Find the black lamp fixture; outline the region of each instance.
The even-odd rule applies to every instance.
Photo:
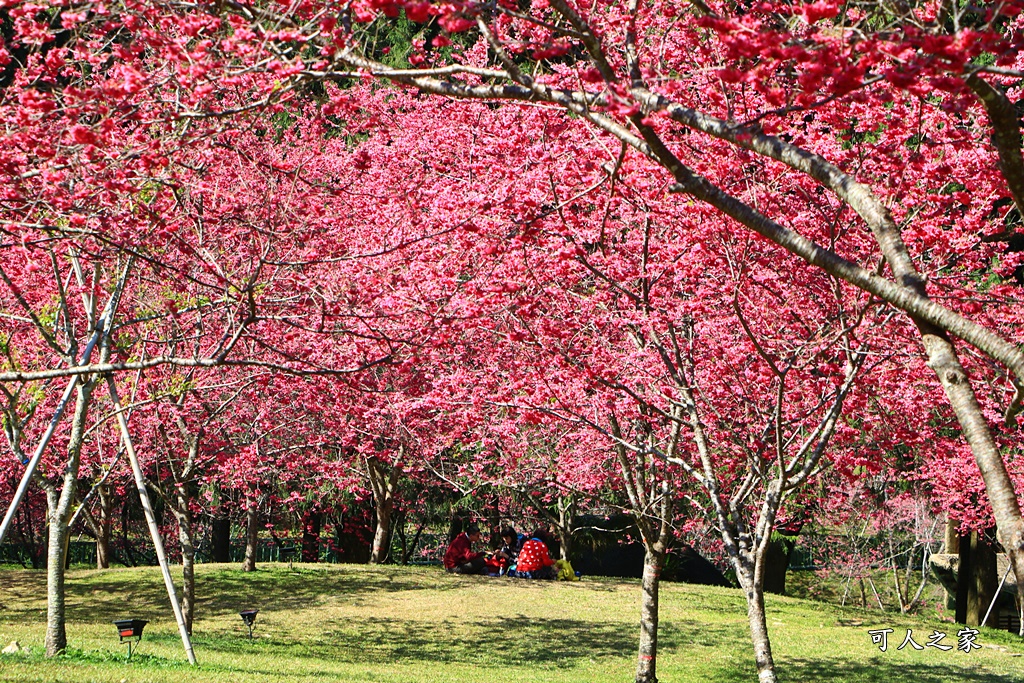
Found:
[[[141,639],[143,630],[148,621],[135,618],[129,619],[115,620],[114,623],[118,630],[119,642],[128,644],[128,656],[126,661],[130,661],[133,650],[133,644],[136,648]]]
[[[293,561],[298,551],[297,547],[294,545],[287,545],[279,547],[279,560],[283,562],[283,561],[287,560],[289,565],[289,570],[291,570]]]
[[[242,620],[248,628],[250,642],[253,637],[253,629],[257,614],[259,610],[244,610],[239,613]]]

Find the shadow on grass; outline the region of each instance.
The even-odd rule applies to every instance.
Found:
[[[356,600],[372,600],[377,593],[427,590],[444,591],[473,587],[472,583],[455,580],[439,571],[435,578],[420,572],[351,570],[310,566],[288,568],[281,566],[268,567],[253,573],[240,572],[236,566],[213,569],[206,566],[196,575],[196,612],[208,616],[235,614],[242,609],[257,608],[265,612],[280,612],[306,609],[324,596],[348,596]],[[69,574],[65,587],[68,620],[84,623],[97,623],[130,616],[147,618],[168,612],[166,588],[159,573],[115,570]],[[41,606],[45,610],[46,577],[43,571],[12,571],[0,573],[0,591],[4,596],[0,619],[4,621],[38,620]],[[181,589],[180,567],[172,567],[172,573],[179,596]]]
[[[636,654],[638,627],[627,623],[613,623],[553,618],[535,618],[528,620],[511,617],[462,622],[448,619],[435,623],[384,618],[369,619],[358,623],[335,621],[324,623],[320,631],[286,641],[278,634],[263,634],[254,644],[228,635],[203,638],[201,644],[204,649],[233,654],[268,648],[294,656],[363,664],[408,663],[459,663],[487,666],[529,665],[545,668],[565,668],[584,664],[598,658],[631,658]],[[747,639],[743,628],[713,627],[693,622],[662,623],[659,640],[662,651],[683,654],[690,648],[716,647],[741,648]]]
[[[1005,674],[989,671],[981,671],[970,665],[970,655],[955,656],[950,653],[936,652],[935,663],[902,662],[896,657],[883,659],[878,657],[866,658],[863,663],[837,662],[833,660],[814,660],[795,658],[787,658],[777,665],[780,681],[814,681],[835,680],[847,683],[890,683],[901,681],[920,683],[946,683],[952,681],[971,681],[975,683],[1019,683],[1018,674]],[[749,672],[746,677],[719,680],[745,681],[750,679]]]
[[[253,643],[229,635],[203,638],[199,646],[205,651],[215,650],[227,654],[256,654],[265,649],[287,656],[325,662],[374,666],[431,664],[435,665],[466,664],[487,667],[527,667],[531,669],[552,669],[585,668],[588,662],[601,658],[633,659],[636,653],[636,628],[630,625],[551,618],[520,623],[515,620],[491,619],[460,623],[445,621],[435,624],[379,618],[356,624],[326,623],[321,633],[309,634],[306,640],[284,639],[266,634]],[[846,683],[949,683],[966,680],[982,683],[1018,683],[1016,675],[971,668],[968,654],[959,659],[948,653],[936,653],[935,664],[902,661],[897,658],[867,657],[861,662],[786,657],[777,662],[780,682],[839,681]],[[663,625],[659,638],[662,659],[699,657],[705,647],[745,653],[749,650],[749,638],[742,626],[711,627],[701,622],[676,620]],[[708,663],[701,673],[709,680],[725,683],[747,683],[755,677],[753,656],[734,662]],[[261,673],[250,666],[217,666],[224,671]]]

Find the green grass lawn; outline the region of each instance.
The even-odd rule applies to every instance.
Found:
[[[0,647],[15,639],[27,650],[0,657],[0,680],[27,683],[137,683],[334,681],[507,683],[632,681],[638,626],[638,581],[587,577],[575,583],[534,582],[496,578],[451,576],[436,568],[376,567],[345,565],[264,565],[256,574],[243,574],[236,565],[199,565],[197,577],[197,609],[193,641],[200,668],[187,663],[157,568],[70,571],[67,584],[69,654],[49,661],[42,656],[45,627],[45,573],[38,571],[0,568]],[[907,617],[789,598],[769,597],[769,621],[780,678],[785,681],[930,682],[949,681],[1018,682],[1024,680],[1024,643],[1010,634],[984,629],[975,652],[897,649],[909,628],[922,646],[935,629],[948,633],[945,643],[956,645],[956,625],[934,619]],[[662,584],[659,677],[662,682],[756,681],[742,594],[738,590],[676,584]],[[128,664],[111,621],[129,616],[150,620],[140,647]],[[238,611],[259,608],[254,640],[250,642]],[[885,654],[872,644],[868,629],[893,628]]]

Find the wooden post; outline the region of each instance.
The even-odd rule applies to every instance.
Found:
[[[117,418],[136,483],[168,594],[189,663],[193,665],[197,664],[190,637],[183,616],[169,568],[166,555],[153,509],[147,492],[143,475],[128,429],[126,419],[120,403],[113,377],[109,373],[106,378],[110,395]]]
[[[967,624],[971,626],[981,626],[987,608],[995,596],[998,579],[996,569],[996,559],[993,547],[988,540],[988,534],[982,531],[972,533],[971,540],[972,573],[969,579],[969,588]]]
[[[972,532],[959,538],[959,564],[957,572],[957,586],[955,622],[977,627],[984,618],[985,611],[994,596],[997,584],[995,553],[984,532]]]

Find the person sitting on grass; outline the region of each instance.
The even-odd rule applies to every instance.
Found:
[[[471,524],[465,532],[458,534],[451,543],[444,556],[443,563],[448,573],[465,574],[482,574],[485,567],[485,556],[483,552],[472,552],[472,545],[480,541],[481,533],[477,524]]]
[[[501,529],[502,547],[494,552],[491,562],[499,568],[499,574],[503,574],[511,569],[514,569],[523,537],[517,533],[513,527],[506,526]]]
[[[543,529],[538,529],[531,538],[523,543],[519,552],[516,570],[516,577],[539,579],[555,579],[554,562],[550,556],[546,542],[549,538],[547,531]]]

